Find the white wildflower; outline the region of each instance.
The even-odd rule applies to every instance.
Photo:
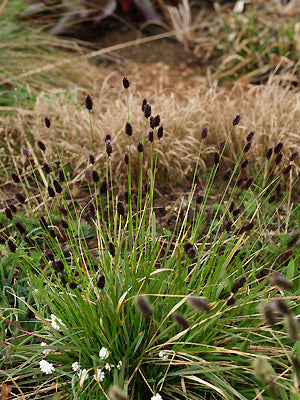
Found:
[[[163,350],[159,352],[159,357],[163,359],[163,360],[167,360],[168,358],[168,356],[165,351],[164,352]]]
[[[110,353],[109,352],[107,348],[103,347],[102,347],[99,352],[99,355],[100,359],[104,360],[104,359],[108,358]]]
[[[82,369],[82,370],[80,369],[78,373],[79,378],[82,379],[82,376],[84,381],[88,378],[88,374],[87,369]]]
[[[72,366],[73,371],[76,372],[81,369],[81,367],[79,363],[77,362],[79,361],[77,361],[73,363]]]
[[[43,354],[47,355],[52,351],[50,350],[52,349],[48,348],[43,350]],[[47,343],[43,342],[41,344],[42,347],[47,346]]]
[[[95,373],[94,375],[94,379],[97,381],[102,382],[104,380],[105,374],[101,369],[97,369],[96,375]]]
[[[51,324],[54,329],[59,331],[61,328],[61,326],[65,326],[65,325],[60,318],[57,317],[53,314],[51,314]]]
[[[119,362],[116,367],[117,367],[118,370],[120,370],[122,366],[122,361],[119,361]]]
[[[158,394],[156,394],[150,398],[152,399],[150,400],[163,400],[160,394],[156,393]]]
[[[42,360],[38,363],[40,364],[40,368],[42,372],[48,375],[48,374],[52,374],[52,372],[56,369],[53,366],[53,364],[46,361],[47,360]]]
[[[112,365],[108,363],[106,363],[104,367],[107,371],[111,371]]]

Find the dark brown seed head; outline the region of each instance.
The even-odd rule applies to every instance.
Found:
[[[228,306],[231,306],[235,304],[237,300],[235,297],[232,297],[228,299],[226,303]]]
[[[48,128],[50,128],[51,124],[51,122],[49,118],[47,117],[45,117],[44,120],[45,126]]]
[[[271,285],[277,286],[279,288],[283,290],[292,290],[293,287],[291,282],[286,279],[286,277],[278,272],[274,272],[269,278]]]
[[[17,229],[21,234],[25,234],[26,233],[26,229],[24,225],[21,223],[17,221],[16,223],[15,221],[15,225]]]
[[[269,160],[271,157],[273,153],[273,148],[269,148],[266,153],[266,158]]]
[[[68,229],[69,227],[69,225],[67,221],[63,219],[61,219],[61,222],[60,220],[61,225],[64,229]]]
[[[147,103],[147,99],[143,99],[142,104],[142,110],[144,113],[145,107],[146,106],[148,102]]]
[[[153,123],[154,127],[158,127],[160,124],[160,115],[156,115],[153,120]]]
[[[278,142],[276,146],[274,148],[274,153],[276,154],[280,153],[283,147],[284,143],[285,142],[282,141]]]
[[[210,311],[210,308],[206,300],[200,297],[192,296],[188,298],[188,301],[191,306],[198,311],[203,312],[201,311],[208,312]]]
[[[202,203],[204,199],[204,195],[203,194],[199,194],[198,196],[197,194],[196,201],[197,204],[202,204]]]
[[[115,257],[115,247],[114,243],[110,242],[108,244],[108,248],[109,252],[112,257]]]
[[[109,141],[111,141],[111,134],[109,133],[107,133],[105,137],[105,143]]]
[[[95,158],[93,154],[90,154],[89,157],[89,163],[92,165],[96,164],[95,163]]]
[[[66,216],[68,215],[68,210],[62,205],[58,207],[59,212],[63,215]]]
[[[6,242],[6,236],[5,238],[4,233],[0,233],[0,245],[4,245]]]
[[[128,89],[130,85],[130,83],[127,77],[124,77],[122,83],[123,83],[123,87],[126,89]]]
[[[239,114],[237,115],[236,116],[233,120],[232,124],[234,125],[232,126],[238,125],[241,119],[241,117]]]
[[[144,296],[143,296],[140,295],[135,298],[135,304],[138,310],[144,317],[148,318],[152,317],[153,313],[153,311],[147,300]]]
[[[269,325],[274,326],[276,323],[278,315],[279,314],[275,312],[277,311],[274,306],[275,304],[274,302],[270,301],[264,305],[262,309],[264,317],[266,321]]]
[[[296,342],[298,341],[299,335],[299,327],[298,320],[291,314],[290,313],[287,317],[287,324],[289,337],[291,341]]]
[[[222,140],[219,144],[219,149],[221,153],[224,148],[226,143],[226,140]]]
[[[117,204],[117,211],[118,215],[123,217],[125,214],[125,207],[123,202],[122,201],[118,201]]]
[[[23,155],[27,158],[31,157],[30,156],[30,153],[28,149],[24,147],[23,146],[22,151]]]
[[[45,230],[49,229],[48,228],[48,224],[44,216],[41,216],[39,220],[41,227]]]
[[[92,178],[95,183],[97,183],[100,179],[99,175],[97,171],[93,170],[92,173]]]
[[[97,282],[97,286],[99,289],[103,289],[105,285],[105,276],[103,275],[101,275],[98,280]]]
[[[254,227],[254,222],[252,221],[244,225],[244,231],[247,232],[251,231]]]
[[[88,210],[89,210],[89,214],[93,220],[96,216],[96,212],[95,207],[93,203],[89,203]]]
[[[215,152],[213,154],[213,159],[214,165],[218,165],[220,161],[220,158],[219,153]]]
[[[207,137],[208,133],[208,129],[205,127],[204,127],[201,134],[201,138],[204,139]]]
[[[233,200],[230,204],[229,208],[229,212],[232,212],[234,210],[235,206],[235,202]]]
[[[18,184],[20,181],[19,176],[15,173],[13,172],[11,175],[12,178],[14,182]]]
[[[245,188],[247,189],[250,188],[250,187],[252,184],[254,180],[255,179],[251,176],[246,180],[245,184]]]
[[[283,153],[281,152],[279,152],[276,157],[275,159],[275,163],[276,165],[280,164],[280,161],[281,163],[283,157]]]
[[[16,246],[12,240],[10,238],[7,242],[7,246],[8,246],[10,251],[13,253],[17,252],[16,251]]]
[[[142,153],[144,149],[142,143],[139,141],[137,145],[137,149],[139,153]]]
[[[268,202],[271,204],[272,203],[276,200],[276,196],[275,195],[271,195],[269,198]]]
[[[57,237],[56,233],[54,229],[50,227],[49,229],[48,227],[48,231],[51,237],[54,239]]]
[[[242,185],[244,181],[244,179],[242,176],[240,177],[239,178],[236,182],[236,184],[238,187]]]
[[[291,162],[295,160],[299,155],[299,152],[297,151],[293,152],[289,157],[289,161]]]
[[[247,142],[244,148],[243,152],[245,153],[249,152],[250,149],[252,144],[251,142]]]
[[[129,163],[129,154],[126,152],[124,155],[124,161],[127,166]]]
[[[234,217],[235,215],[235,217],[240,214],[241,210],[241,207],[234,209],[232,213]]]
[[[44,253],[45,256],[48,261],[54,261],[54,256],[52,252],[50,251],[52,250],[47,249]]]
[[[153,130],[150,130],[148,133],[148,139],[150,143],[153,143],[154,137]]]
[[[91,111],[93,107],[93,102],[91,96],[88,94],[86,97],[86,102],[85,100],[86,108],[90,111]]]
[[[26,199],[25,198],[20,192],[16,192],[15,197],[21,204],[24,204]]]
[[[184,329],[187,329],[189,327],[189,323],[187,319],[181,314],[177,313],[175,313],[172,315],[177,324]]]
[[[69,285],[70,289],[74,290],[75,289],[76,289],[78,285],[77,284],[76,282],[70,282]]]
[[[92,176],[92,170],[91,169],[87,169],[85,172],[85,177],[86,179],[90,179]]]
[[[8,202],[8,206],[14,214],[15,213],[17,212],[17,209],[15,205],[9,201]]]
[[[241,164],[241,168],[244,169],[248,166],[249,162],[248,158],[247,160],[246,158]]]
[[[106,194],[108,189],[107,181],[105,180],[100,183],[100,189],[99,187],[100,194]]]
[[[230,231],[232,227],[232,222],[230,221],[228,221],[225,226],[225,230],[228,232],[230,232]]]
[[[5,207],[5,214],[8,219],[11,220],[13,219],[13,217],[11,209],[7,207],[6,209]]]
[[[229,180],[231,176],[233,171],[231,169],[229,170],[228,170],[224,173],[223,178],[224,181],[228,181]]]
[[[283,299],[279,298],[273,301],[277,302],[275,303],[278,309],[283,315],[287,315],[291,313],[290,312],[289,308]]]
[[[237,293],[239,289],[243,287],[246,282],[246,278],[247,277],[243,276],[242,277],[236,280],[235,281],[232,287],[231,288],[231,292],[233,293]]]
[[[250,131],[246,138],[247,141],[250,142],[251,142],[253,138],[255,133],[253,132],[255,131],[251,131],[251,133]]]
[[[43,169],[46,174],[50,174],[52,170],[49,164],[45,162],[44,164],[43,162]]]
[[[45,151],[46,150],[46,146],[45,145],[42,141],[38,140],[37,143],[38,147],[43,151]]]
[[[49,185],[47,189],[48,191],[49,196],[53,198],[55,197],[55,192],[52,186]]]
[[[64,182],[65,180],[65,175],[63,170],[61,169],[59,169],[58,173],[58,177],[60,182]]]
[[[163,136],[163,126],[160,126],[157,130],[157,135],[158,139],[161,139]]]
[[[283,174],[286,175],[290,172],[292,168],[292,164],[290,164],[286,166],[283,170]]]
[[[109,157],[110,157],[113,151],[113,147],[111,143],[112,142],[107,141],[109,142],[106,142],[106,152],[108,156]]]
[[[151,115],[151,106],[147,103],[144,108],[144,114],[145,118],[149,118]]]
[[[53,183],[55,190],[57,193],[61,193],[62,191],[62,187],[59,182],[55,179],[53,179]]]
[[[149,124],[152,130],[153,129],[155,128],[154,123],[154,116],[150,116],[149,120]]]
[[[133,132],[132,126],[130,122],[126,122],[125,128],[125,132],[129,137],[132,136]]]
[[[281,192],[282,188],[282,187],[281,183],[278,183],[275,188],[275,189],[277,196],[279,196]]]

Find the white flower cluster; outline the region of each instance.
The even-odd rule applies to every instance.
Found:
[[[42,351],[44,355],[48,355],[51,351],[51,350],[52,349],[49,348],[45,349]],[[42,347],[47,346],[47,343],[43,342],[41,344]]]
[[[99,357],[102,361],[103,360],[108,358],[110,354],[107,348],[103,347],[102,347],[99,352]]]
[[[53,366],[53,364],[48,362],[47,361],[43,359],[44,360],[41,360],[39,364],[40,364],[40,368],[42,372],[48,375],[48,374],[52,374],[52,372],[56,369]]]
[[[150,400],[163,400],[160,394],[156,393],[158,394],[156,394],[150,398],[152,399]]]
[[[161,360],[167,360],[168,358],[168,356],[165,351],[164,352],[163,350],[159,352],[159,357],[163,359]]]
[[[65,325],[60,318],[57,317],[53,314],[51,314],[51,324],[52,326],[55,330],[60,331],[61,327],[61,326],[65,326]]]

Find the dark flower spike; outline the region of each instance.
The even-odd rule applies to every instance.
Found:
[[[62,226],[64,229],[68,229],[69,227],[69,226],[68,222],[62,219],[60,222]]]
[[[280,164],[280,161],[281,163],[283,157],[283,153],[281,152],[279,153],[278,153],[275,159],[275,163],[276,165]]]
[[[228,181],[230,178],[233,172],[231,169],[229,170],[228,170],[224,173],[223,178],[224,181]]]
[[[92,178],[95,183],[97,183],[100,179],[99,175],[97,171],[93,170],[92,173]]]
[[[93,220],[96,216],[96,212],[95,207],[93,203],[89,203],[88,209],[89,211],[89,213],[92,219],[93,217]]]
[[[249,162],[248,158],[247,160],[246,158],[241,164],[241,168],[244,169],[248,166]]]
[[[0,233],[0,245],[4,245],[6,242],[6,238],[5,238],[3,233]]]
[[[245,188],[247,189],[250,188],[250,187],[252,184],[254,180],[254,179],[251,175],[247,180],[245,184]]]
[[[189,304],[196,310],[202,312],[209,312],[210,310],[210,308],[206,300],[200,297],[192,296],[188,298],[188,300]]]
[[[156,115],[154,118],[153,122],[154,126],[154,127],[158,127],[160,124],[160,115]]]
[[[233,200],[230,204],[229,208],[229,212],[233,212],[233,211],[235,207],[235,203]]]
[[[104,194],[107,193],[108,188],[107,181],[105,180],[100,183],[100,186],[99,190],[100,194]]]
[[[115,257],[115,247],[114,243],[110,242],[108,244],[108,248],[109,252],[112,257]]]
[[[222,140],[219,144],[220,153],[221,151],[222,153],[223,148],[224,149],[226,142],[226,140]]]
[[[153,143],[154,137],[153,129],[152,131],[151,129],[148,133],[148,139],[150,143]]]
[[[149,118],[151,115],[151,106],[147,103],[144,108],[144,114],[145,118]]]
[[[132,136],[133,132],[132,126],[130,122],[126,122],[125,128],[125,132],[129,137]]]
[[[13,253],[17,252],[16,251],[16,246],[12,240],[10,238],[7,242],[7,246],[8,246],[10,251]]]
[[[85,100],[86,108],[90,111],[91,111],[93,107],[93,102],[91,96],[88,94],[86,97],[86,102]]]
[[[19,176],[15,173],[13,172],[11,175],[12,178],[14,182],[18,184],[20,181]]]
[[[145,107],[146,106],[148,102],[147,103],[147,99],[143,99],[142,104],[142,110],[144,113]]]
[[[109,133],[107,133],[105,137],[105,143],[109,141],[111,141],[111,134]]]
[[[215,152],[213,154],[213,161],[215,165],[218,165],[220,161],[220,157],[219,153]]]
[[[187,329],[189,327],[189,323],[187,319],[181,314],[177,313],[174,313],[173,316],[174,319],[178,325],[184,329]]]
[[[269,160],[271,157],[273,153],[273,148],[269,148],[266,153],[266,158]]]
[[[236,280],[231,288],[231,292],[233,293],[237,293],[239,289],[243,287],[245,285],[246,281],[246,277],[245,276],[241,277],[242,278]]]
[[[52,250],[47,249],[44,254],[47,260],[50,261],[54,261],[54,256],[52,252],[50,251]]]
[[[150,116],[149,121],[150,126],[153,130],[155,128],[154,121],[154,116]]]
[[[51,188],[53,187],[49,185],[47,189],[48,191],[49,196],[53,198],[55,197],[55,192],[53,188]]]
[[[78,285],[77,284],[76,282],[70,282],[69,285],[70,289],[74,290],[75,289],[76,289]]]
[[[208,133],[208,129],[205,127],[204,127],[201,134],[201,138],[204,139],[207,137]]]
[[[15,221],[15,225],[17,229],[20,233],[20,234],[24,235],[26,233],[26,229],[24,225],[21,223],[17,221],[16,223]]]
[[[98,280],[97,282],[97,286],[99,289],[103,289],[105,285],[105,276],[103,275],[101,275]]]
[[[286,279],[286,277],[278,272],[274,272],[269,278],[271,285],[277,286],[279,288],[283,290],[291,290],[292,288],[293,287],[291,282]]]
[[[118,215],[123,217],[125,214],[125,207],[123,202],[122,201],[118,201],[117,204],[117,211]]]
[[[285,142],[282,141],[278,142],[276,146],[274,148],[274,153],[276,154],[280,153],[283,147],[284,143]]]
[[[87,169],[85,172],[85,177],[86,179],[90,179],[92,176],[92,170],[91,169]]]
[[[42,141],[38,140],[37,143],[38,147],[43,151],[45,151],[46,150],[46,146],[45,145]]]
[[[124,157],[124,161],[127,166],[129,163],[129,154],[126,152],[125,151]]]
[[[49,164],[45,162],[44,164],[43,162],[43,169],[44,171],[47,175],[51,173],[52,170]]]
[[[5,214],[8,219],[11,220],[13,219],[13,217],[11,209],[7,207],[6,209],[5,207]]]
[[[153,313],[153,311],[147,300],[144,296],[143,296],[140,295],[135,298],[135,304],[138,310],[144,317],[148,318],[152,317]]]
[[[93,154],[90,154],[89,157],[89,163],[92,165],[96,164],[95,163],[95,158]]]
[[[23,146],[22,151],[23,155],[27,158],[31,157],[30,156],[30,153],[28,149],[24,147]]]
[[[267,323],[271,326],[273,326],[276,324],[277,316],[278,314],[275,312],[278,310],[274,307],[275,303],[271,301],[269,301],[262,307],[262,311],[265,319]]]
[[[290,164],[286,166],[283,170],[283,174],[286,175],[290,172],[292,168],[292,164]]]
[[[287,317],[287,325],[289,337],[291,341],[296,342],[298,342],[297,341],[299,337],[299,328],[298,319],[296,319],[293,315],[289,314]]]
[[[49,229],[48,228],[48,224],[44,216],[41,216],[39,220],[41,227],[45,230]]]
[[[68,215],[68,210],[62,205],[58,207],[59,212],[63,215],[66,216]]]
[[[289,307],[287,305],[283,299],[279,298],[273,301],[276,301],[276,305],[279,311],[284,315],[289,315],[290,313]]]
[[[106,142],[106,152],[108,156],[109,157],[110,157],[113,151],[113,147],[111,143],[112,142],[107,141],[109,142]]]
[[[138,142],[137,147],[138,152],[141,153],[142,153],[144,149],[142,143],[140,142]]]
[[[48,128],[50,128],[51,124],[51,122],[49,118],[47,117],[45,117],[44,120],[45,126]]]
[[[232,126],[238,125],[241,119],[241,117],[239,114],[237,115],[236,116],[233,120],[232,124],[234,125]]]
[[[124,77],[122,83],[123,83],[123,87],[126,89],[128,89],[130,85],[130,83],[127,77]]]
[[[230,306],[234,305],[237,301],[238,300],[234,297],[232,297],[228,299],[226,303],[229,307]]]
[[[225,226],[225,230],[228,232],[230,232],[230,231],[232,227],[232,222],[230,221],[228,221]]]
[[[251,142],[255,134],[255,133],[256,132],[253,131],[249,132],[249,133],[246,138],[247,142]]]
[[[289,157],[289,161],[291,162],[295,160],[299,155],[299,152],[297,151],[293,152]]]
[[[249,152],[250,149],[252,144],[251,142],[247,142],[247,143],[244,148],[243,152],[245,153]]]
[[[22,204],[24,204],[26,200],[24,196],[19,192],[18,191],[15,195],[16,199]]]
[[[58,174],[58,175],[60,182],[64,182],[65,180],[65,175],[63,170],[61,169],[59,169]]]
[[[57,237],[56,233],[54,229],[50,227],[48,230],[49,233],[52,238],[55,239]]]
[[[157,135],[158,139],[161,139],[163,136],[163,126],[160,126],[157,131]]]
[[[242,185],[244,181],[244,179],[245,178],[241,177],[237,180],[236,184],[238,187]]]
[[[16,213],[17,211],[17,209],[15,205],[9,201],[8,202],[8,206],[13,213]]]
[[[276,196],[275,195],[271,195],[268,201],[270,205],[272,203],[276,200]]]

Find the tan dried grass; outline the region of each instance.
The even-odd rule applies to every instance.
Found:
[[[261,167],[267,149],[274,146],[280,140],[284,140],[284,164],[290,153],[299,148],[300,93],[298,89],[283,86],[278,81],[270,79],[267,85],[246,87],[237,83],[232,89],[208,87],[204,84],[196,84],[188,90],[175,90],[165,87],[162,75],[157,83],[153,79],[151,87],[143,87],[143,76],[151,66],[139,66],[140,74],[133,76],[128,75],[131,85],[129,90],[130,120],[133,126],[132,146],[133,172],[137,176],[139,168],[138,153],[136,147],[137,141],[142,140],[143,124],[143,117],[141,109],[141,103],[145,95],[152,106],[152,114],[160,114],[165,134],[159,145],[159,171],[165,182],[169,181],[174,184],[184,181],[197,157],[203,127],[207,126],[209,133],[204,146],[200,162],[201,170],[212,165],[210,154],[217,148],[218,143],[226,137],[232,126],[232,121],[236,114],[241,114],[242,118],[240,124],[235,127],[231,136],[232,143],[226,148],[225,157],[227,164],[233,164],[246,142],[246,135],[252,130],[256,131],[252,149],[247,155],[256,171]],[[56,152],[54,140],[60,149],[65,149],[64,162],[70,162],[74,172],[75,181],[83,177],[84,169],[87,165],[88,156],[92,151],[88,112],[85,108],[84,101],[87,91],[78,88],[74,93],[76,101],[67,100],[65,95],[55,93],[51,97],[40,94],[32,111],[19,109],[12,125],[18,127],[18,136],[24,144],[29,130],[35,139],[44,141],[51,153]],[[92,112],[93,130],[99,168],[103,168],[105,163],[105,150],[104,139],[107,132],[111,133],[114,150],[111,159],[113,169],[117,177],[122,180],[125,176],[124,154],[128,149],[128,138],[124,131],[127,118],[126,94],[122,86],[122,74],[115,72],[102,79],[95,79],[91,91],[94,101],[94,108]],[[146,139],[144,171],[146,171],[149,160],[150,146]],[[51,117],[53,122],[50,131],[43,124],[44,116]],[[90,65],[89,74],[96,77],[96,71]],[[299,174],[299,160],[296,160],[295,173]],[[168,74],[168,70],[162,69],[162,73]],[[142,86],[142,90],[135,89]]]

